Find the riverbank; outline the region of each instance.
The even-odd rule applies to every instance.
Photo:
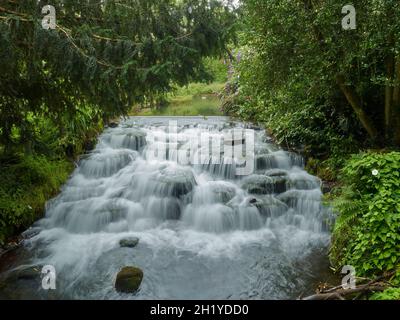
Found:
[[[385,279],[384,293],[367,291],[357,295],[358,299],[374,299],[397,300],[400,292],[400,254],[398,248],[400,241],[400,223],[397,217],[400,215],[400,209],[398,205],[400,197],[400,152],[391,149],[373,150],[362,148],[360,143],[356,143],[348,149],[348,141],[340,141],[339,137],[331,137],[332,149],[325,147],[324,153],[317,153],[318,145],[311,141],[303,140],[302,144],[290,139],[291,133],[289,129],[284,133],[285,139],[278,139],[283,129],[277,121],[265,121],[262,113],[252,118],[244,117],[249,121],[253,120],[266,127],[276,143],[286,150],[291,150],[300,154],[305,158],[306,169],[309,173],[319,177],[323,181],[324,201],[332,206],[336,217],[335,222],[331,227],[332,233],[332,239],[329,254],[332,271],[339,276],[343,266],[348,265],[354,266],[358,279]],[[236,119],[242,119],[240,111],[232,114]],[[233,101],[228,101],[231,106]]]
[[[0,188],[0,255],[5,252],[18,246],[22,239],[20,234],[44,215],[46,202],[54,197],[60,192],[61,188],[75,168],[75,162],[79,157],[82,154],[93,148],[96,143],[98,134],[104,129],[102,124],[97,123],[80,134],[80,139],[73,141],[69,141],[65,148],[58,148],[55,152],[49,153],[45,151],[51,148],[50,144],[41,145],[42,151],[30,154],[17,151],[7,155],[1,153],[0,160],[0,181],[2,181]]]
[[[1,159],[0,181],[2,181],[0,188],[0,209],[1,213],[0,224],[0,246],[9,243],[6,249],[18,242],[17,235],[28,227],[39,218],[42,217],[46,201],[55,196],[59,191],[62,184],[66,181],[74,166],[68,159],[53,159],[42,156],[34,156],[14,155],[13,157]]]

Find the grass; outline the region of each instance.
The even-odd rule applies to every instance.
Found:
[[[159,109],[143,109],[138,111],[134,111],[129,115],[140,116],[218,116],[223,115],[220,109],[220,101],[216,94],[223,89],[224,85],[223,83],[213,83],[209,84],[199,83],[193,83],[185,87],[178,88],[173,94],[168,95],[168,104],[166,107]]]
[[[0,180],[2,183],[0,186],[0,245],[5,242],[8,238],[28,227],[39,218],[43,216],[46,201],[56,195],[59,191],[61,186],[67,179],[74,166],[67,160],[48,159],[42,156],[26,156],[20,155],[15,156],[11,159],[0,159]]]

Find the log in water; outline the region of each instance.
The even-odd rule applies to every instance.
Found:
[[[245,131],[254,134],[254,144],[243,146],[242,155],[250,150],[245,165],[253,171],[238,176],[239,159],[225,147],[235,147],[249,142],[245,135],[241,138],[231,134],[235,130],[241,132],[247,127],[241,123],[233,123],[222,117],[134,118],[122,122],[117,128],[109,128],[100,136],[97,148],[83,158],[58,197],[48,202],[45,217],[34,225],[30,233],[34,235],[25,242],[10,270],[3,273],[0,297],[5,298],[112,299],[290,299],[309,291],[320,275],[321,264],[326,264],[326,251],[330,237],[326,225],[331,212],[321,204],[320,180],[304,171],[302,158],[295,154],[281,150],[259,129]],[[117,293],[114,286],[116,274],[125,266],[136,266],[145,273],[140,288],[134,295]],[[53,265],[56,272],[56,290],[43,291],[36,273],[44,265]]]

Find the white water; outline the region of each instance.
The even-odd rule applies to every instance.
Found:
[[[294,298],[304,291],[318,278],[317,265],[323,258],[330,236],[324,229],[324,222],[330,213],[321,204],[320,181],[303,170],[302,158],[278,149],[261,130],[255,132],[256,171],[252,176],[236,177],[231,164],[183,165],[167,160],[150,160],[148,155],[162,144],[159,140],[164,137],[167,145],[173,140],[167,131],[168,118],[131,118],[116,128],[104,131],[95,150],[83,158],[58,197],[48,203],[45,217],[34,226],[41,233],[24,242],[29,255],[25,265],[53,265],[57,273],[57,289],[52,295],[57,298],[112,299],[211,299],[242,298],[281,299]],[[184,147],[202,132],[209,132],[215,141],[222,138],[225,130],[244,125],[230,123],[224,118],[187,118],[178,118],[177,134],[180,146]],[[122,266],[139,266],[145,275],[139,292],[135,295],[118,294],[114,288],[115,276]],[[119,240],[133,236],[141,240],[135,248],[120,248]],[[38,298],[49,297],[39,288],[30,288],[28,296]]]

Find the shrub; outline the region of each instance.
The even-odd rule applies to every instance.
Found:
[[[341,266],[346,264],[353,265],[356,269],[358,276],[376,276],[388,271],[392,271],[398,268],[400,260],[400,152],[391,152],[389,153],[364,153],[353,156],[347,163],[343,169],[341,178],[344,185],[339,191],[340,196],[335,200],[335,207],[339,215],[333,234],[332,246],[330,256],[334,265]],[[396,284],[399,280],[398,272],[393,282]]]
[[[11,164],[4,159],[1,160],[0,182],[2,182],[0,186],[0,244],[4,243],[6,239],[22,229],[26,228],[42,215],[45,202],[59,191],[60,187],[66,180],[72,168],[71,163],[66,160],[50,160],[42,156],[28,156],[15,159]]]

